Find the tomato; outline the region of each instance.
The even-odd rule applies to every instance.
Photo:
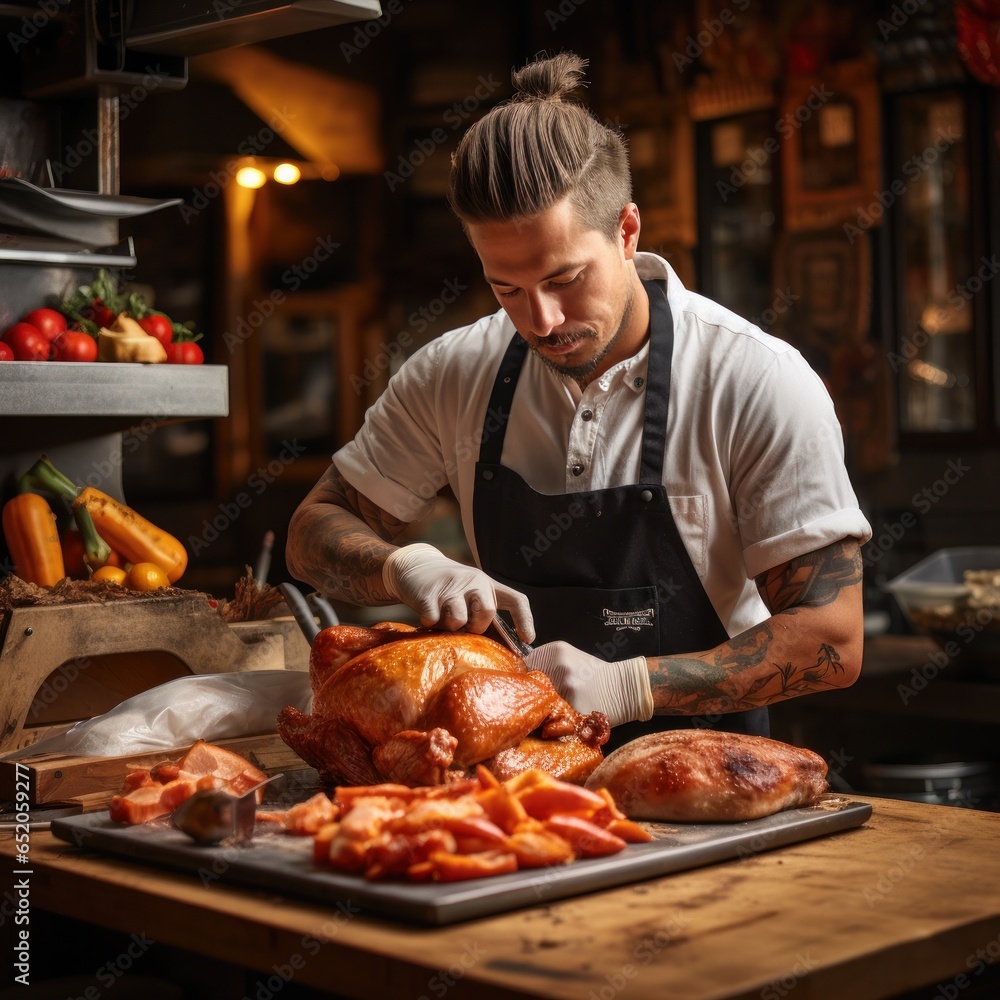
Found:
[[[51,341],[67,330],[67,320],[60,312],[50,308],[39,308],[33,310],[23,317],[23,321],[35,327]]]
[[[24,322],[19,322],[10,327],[3,336],[3,341],[9,345],[13,352],[15,360],[43,361],[48,360],[51,352],[51,342],[36,327]]]
[[[138,321],[143,330],[148,334],[154,337],[165,347],[173,341],[173,325],[169,318],[163,314],[151,313]]]
[[[105,305],[102,299],[98,298],[92,301],[91,305],[82,311],[82,314],[93,322],[99,327],[111,327],[115,321],[116,315],[112,310]]]
[[[98,352],[98,347],[96,339],[83,332],[75,331],[67,331],[58,336],[53,343],[53,359],[57,361],[72,362],[92,362],[97,360]]]
[[[89,571],[84,559],[85,547],[81,533],[75,529],[66,529],[60,537],[60,541],[66,574],[72,579],[87,579]]]
[[[12,349],[7,343],[0,341],[0,361],[11,361],[16,360]]]
[[[128,572],[125,582],[125,586],[130,589],[142,592],[148,592],[159,589],[170,587],[169,579],[163,569],[154,563],[150,562],[140,562],[133,565]]]
[[[172,342],[166,346],[167,356],[167,362],[177,364],[200,364],[204,362],[204,353],[198,344],[192,341]]]

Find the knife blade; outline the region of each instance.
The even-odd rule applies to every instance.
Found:
[[[524,659],[533,651],[533,647],[521,640],[518,636],[515,629],[511,626],[497,613],[493,619],[493,624],[496,630],[506,645],[519,656]]]

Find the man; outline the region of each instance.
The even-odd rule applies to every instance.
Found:
[[[798,353],[725,309],[684,289],[670,266],[656,255],[637,252],[641,215],[633,202],[624,140],[566,97],[580,82],[585,60],[565,54],[530,64],[514,75],[516,95],[468,129],[453,159],[449,196],[502,310],[432,342],[409,360],[294,515],[289,530],[288,563],[295,576],[336,597],[362,606],[404,602],[429,626],[483,632],[499,608],[509,610],[523,639],[539,643],[527,664],[548,674],[574,708],[609,714],[615,745],[651,729],[695,724],[767,735],[768,703],[851,684],[860,670],[862,641],[862,542],[871,536],[844,469],[842,437],[828,393]],[[426,544],[392,545],[409,522],[428,513],[445,478],[457,499],[477,568],[456,563]]]

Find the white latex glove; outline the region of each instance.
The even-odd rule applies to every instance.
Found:
[[[634,721],[645,721],[652,717],[654,707],[646,658],[641,656],[609,663],[560,640],[538,646],[526,659],[527,668],[541,671],[548,675],[561,696],[583,715],[598,710],[607,715],[612,726]]]
[[[434,547],[425,543],[415,543],[398,548],[385,561],[382,572],[383,584],[389,593],[418,613],[423,625],[441,627],[452,631],[465,628],[480,634],[490,625],[498,608],[510,611],[518,635],[527,643],[534,639],[533,620],[527,596],[493,580],[479,569],[448,558]]]

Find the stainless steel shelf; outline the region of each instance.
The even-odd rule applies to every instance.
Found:
[[[92,250],[87,248],[69,247],[54,240],[26,235],[18,236],[0,233],[0,262],[19,264],[63,265],[76,268],[96,268],[100,267],[127,268],[137,266],[132,237],[128,237],[116,246],[102,250]]]
[[[120,221],[181,204],[183,199],[154,199],[104,194],[93,192],[40,187],[20,177],[0,177],[0,224],[45,236],[69,240],[91,248],[104,248],[118,243]]]
[[[229,414],[228,367],[221,365],[195,365],[116,363],[47,362],[11,362],[0,364],[0,415],[24,417],[55,417],[150,418],[155,421],[223,417]]]

